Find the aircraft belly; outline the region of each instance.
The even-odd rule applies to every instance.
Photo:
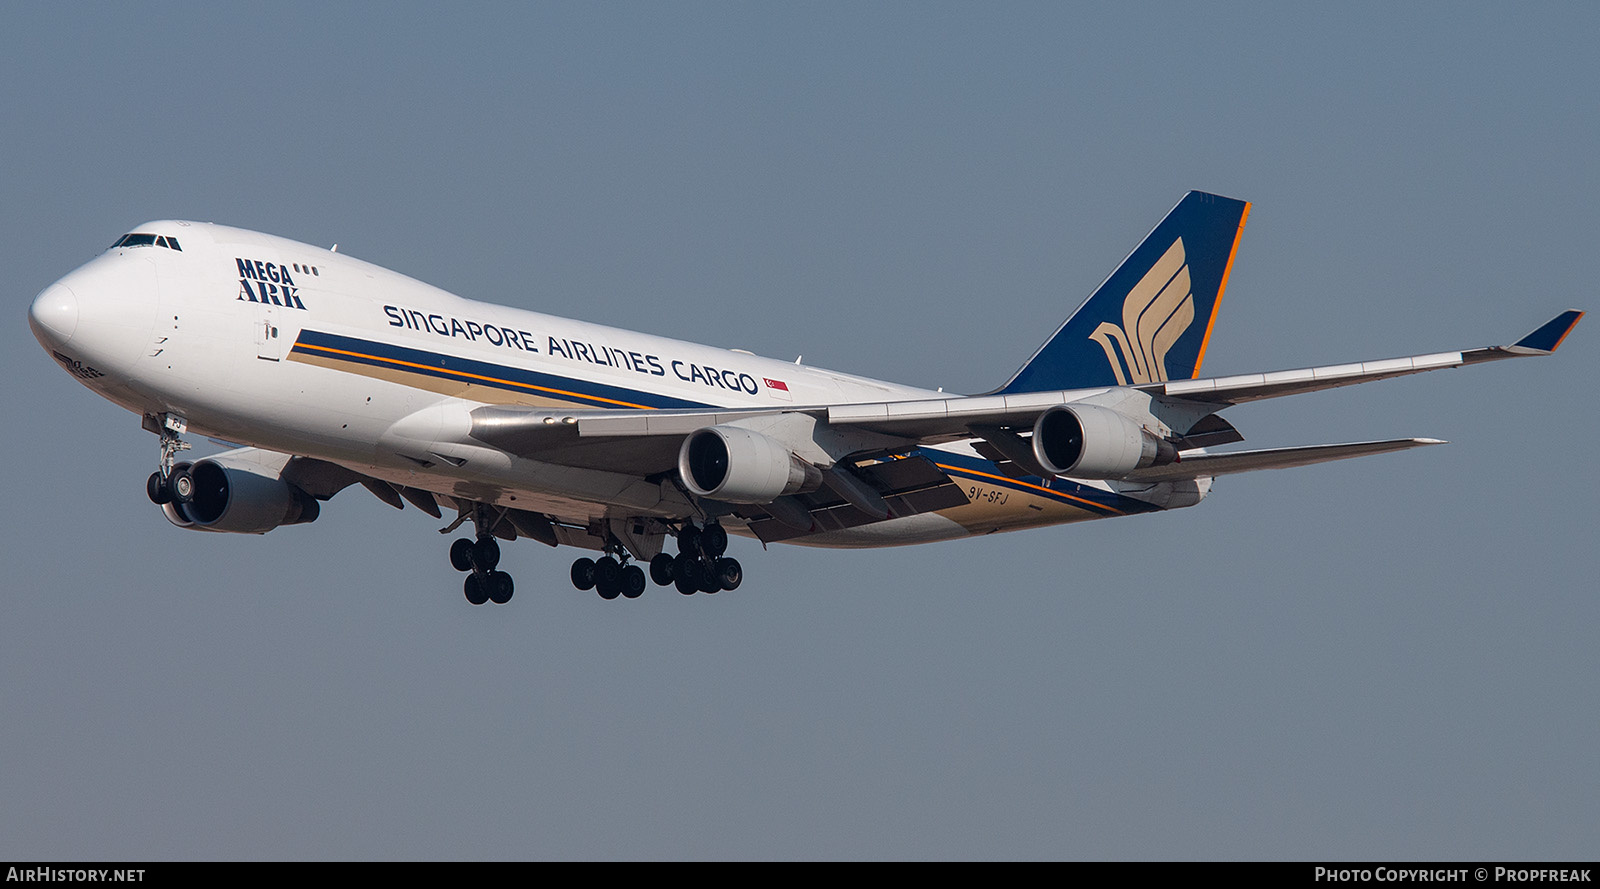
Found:
[[[818,533],[783,541],[798,545],[828,548],[869,548],[908,545],[954,539],[969,536],[971,532],[959,524],[937,513],[926,513],[918,515],[896,518],[846,529]]]
[[[380,464],[346,463],[348,468],[385,481],[446,496],[543,513],[553,517],[582,523],[598,517],[623,515],[665,518],[680,517],[694,513],[687,503],[672,497],[660,485],[623,475],[571,468],[515,458],[507,469],[484,475],[443,466],[449,473],[393,463]]]
[[[1055,498],[1022,490],[1004,488],[984,480],[956,477],[955,481],[969,499],[968,505],[955,507],[938,513],[974,534],[984,534],[1109,517],[1107,512],[1065,502]]]
[[[937,511],[976,535],[1118,516],[1160,509],[1151,503],[1127,497],[1096,484],[1060,478],[1016,477],[1001,471],[994,463],[951,449],[929,449],[925,452],[965,496],[967,503]]]
[[[543,491],[506,487],[490,488],[440,476],[396,470],[382,467],[364,467],[361,472],[395,484],[427,491],[441,497],[456,497],[492,505],[541,513],[554,519],[577,524],[584,524],[607,515],[609,507],[603,504]],[[629,510],[642,516],[652,514],[645,510]]]
[[[809,546],[843,548],[908,545],[1110,517],[1134,511],[1112,507],[1080,495],[1043,487],[1041,479],[1017,480],[975,470],[960,471],[952,464],[938,463],[968,501],[964,504],[912,516],[904,516],[842,529],[824,531],[785,539],[780,542]],[[1069,483],[1052,481],[1066,488]]]

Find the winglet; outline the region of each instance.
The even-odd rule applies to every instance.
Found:
[[[1515,343],[1515,347],[1546,353],[1553,353],[1582,317],[1586,313],[1576,310],[1567,310]]]

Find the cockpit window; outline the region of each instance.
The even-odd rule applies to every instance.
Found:
[[[181,248],[175,238],[145,233],[130,233],[124,235],[111,246],[112,249],[119,248],[149,246],[161,246],[181,252]]]

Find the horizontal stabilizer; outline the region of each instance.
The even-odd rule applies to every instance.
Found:
[[[1140,470],[1127,477],[1129,481],[1164,481],[1188,479],[1259,470],[1289,468],[1444,443],[1438,439],[1410,438],[1405,439],[1283,448],[1185,456],[1175,463]]]

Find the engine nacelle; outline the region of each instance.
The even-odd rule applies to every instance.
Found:
[[[280,478],[277,473],[252,464],[230,465],[206,458],[187,466],[195,484],[193,497],[188,503],[168,502],[162,506],[168,520],[179,527],[218,532],[261,534],[280,526],[314,521],[320,513],[319,504],[314,498]]]
[[[785,495],[817,490],[823,479],[819,469],[795,455],[787,446],[768,436],[736,426],[719,425],[699,429],[684,440],[679,453],[679,474],[685,486],[696,495],[733,503],[765,504]]]
[[[1172,444],[1151,434],[1133,419],[1117,411],[1100,406],[1074,404],[1053,407],[1042,414],[1035,424],[1032,440],[1034,455],[1042,466],[1052,474],[1089,479],[1121,479],[1138,469],[1175,462],[1178,453]]]

